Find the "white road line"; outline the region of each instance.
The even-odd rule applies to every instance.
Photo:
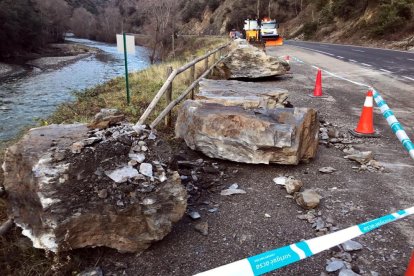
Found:
[[[343,59],[345,58],[341,56],[337,56],[337,58]]]
[[[414,61],[414,59],[409,59],[407,60]]]
[[[414,81],[414,78],[409,77],[407,76],[403,76],[403,78],[405,78],[409,80]]]
[[[379,70],[387,73],[393,73],[390,71],[385,69],[381,69]]]
[[[314,51],[325,54],[332,56],[335,56],[333,54],[318,50],[312,49]]]
[[[298,47],[312,51],[318,52],[324,54],[332,56],[334,56],[333,54],[326,52],[314,49],[301,46],[296,46]]]
[[[372,65],[364,63],[360,63],[365,66],[372,67]]]
[[[364,53],[366,51],[354,49],[350,49],[353,51],[360,52]]]
[[[357,63],[357,61],[352,59],[349,60],[349,61]]]

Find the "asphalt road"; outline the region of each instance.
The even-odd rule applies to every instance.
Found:
[[[287,40],[285,44],[327,55],[339,59],[343,61],[355,63],[363,66],[381,71],[404,79],[404,80],[414,82],[414,52],[389,50],[356,46],[309,42]]]

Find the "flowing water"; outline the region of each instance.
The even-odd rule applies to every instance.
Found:
[[[23,127],[30,125],[35,125],[38,118],[45,118],[53,112],[59,104],[70,101],[74,99],[73,91],[81,90],[92,87],[118,76],[124,75],[124,55],[117,52],[116,45],[98,42],[85,39],[67,38],[67,40],[73,42],[100,49],[102,52],[77,61],[71,64],[55,70],[50,70],[39,72],[39,69],[30,69],[24,74],[11,78],[5,80],[0,83],[0,142],[9,140],[16,136]],[[143,47],[137,46],[135,55],[128,55],[128,66],[129,72],[141,70],[149,66],[148,51]]]

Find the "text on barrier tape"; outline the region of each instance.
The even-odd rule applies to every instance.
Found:
[[[323,236],[300,242],[287,246],[266,252],[244,259],[201,273],[196,276],[252,276],[261,275],[299,261],[306,258],[350,240],[373,230],[391,222],[401,219],[409,215],[414,214],[414,207],[406,209],[357,225],[329,234]]]

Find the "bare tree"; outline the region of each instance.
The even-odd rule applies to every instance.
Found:
[[[98,35],[100,40],[111,42],[115,41],[116,33],[124,31],[122,30],[123,23],[123,19],[120,13],[119,8],[116,1],[112,0],[114,1],[109,2],[105,8],[101,11],[98,17],[98,21],[100,33],[99,31]]]
[[[40,12],[41,20],[45,30],[49,35],[52,41],[59,42],[64,40],[64,34],[67,28],[68,23],[71,15],[71,9],[67,2],[63,0],[36,0],[36,3],[39,8]]]
[[[171,45],[170,40],[175,33],[175,29],[177,18],[177,1],[173,0],[144,0],[141,7],[144,11],[149,23],[145,25],[144,29],[147,34],[152,42],[151,45],[151,49],[150,62],[155,63],[157,51],[163,52]]]
[[[73,12],[72,19],[71,17],[70,24],[71,30],[73,31],[76,36],[92,39],[95,35],[96,29],[96,20],[94,15],[93,15],[84,8],[80,7],[81,8],[76,8]]]

